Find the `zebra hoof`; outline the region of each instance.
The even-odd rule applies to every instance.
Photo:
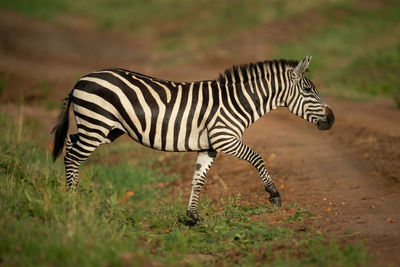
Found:
[[[271,204],[278,206],[282,206],[282,204],[280,196],[276,196],[274,197],[270,197],[269,200]]]
[[[198,213],[195,209],[194,211],[192,210],[188,210],[187,209],[186,214],[192,221],[193,219],[194,224],[198,224],[196,223],[201,222],[204,220],[198,215]]]
[[[66,188],[66,192],[72,192],[76,191],[76,186],[74,185],[66,185],[65,190]]]

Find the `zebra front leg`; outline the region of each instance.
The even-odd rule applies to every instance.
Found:
[[[197,209],[200,191],[201,191],[204,185],[207,174],[217,154],[217,152],[213,150],[205,151],[198,152],[195,169],[192,180],[192,186],[190,198],[188,206],[186,213],[188,217],[192,219],[195,223],[201,220],[198,214]]]
[[[257,170],[261,178],[264,185],[265,190],[270,194],[269,200],[272,204],[276,205],[281,206],[281,198],[279,193],[268,172],[265,167],[263,159],[254,151],[246,145],[236,138],[232,137],[232,138],[228,143],[224,138],[224,143],[220,144],[214,144],[213,147],[216,151],[225,153],[247,161],[254,166]]]

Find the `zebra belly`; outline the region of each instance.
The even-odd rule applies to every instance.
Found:
[[[206,129],[199,131],[198,130],[194,131],[193,130],[189,133],[184,133],[182,130],[177,137],[173,135],[167,135],[165,148],[160,150],[171,151],[171,152],[175,151],[178,152],[208,150],[210,147],[208,136],[208,133]],[[156,149],[160,149],[159,147],[153,147]]]

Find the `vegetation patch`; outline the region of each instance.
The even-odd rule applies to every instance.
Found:
[[[198,1],[188,1],[180,0],[160,1],[150,0],[146,1],[114,0],[105,0],[101,1],[93,0],[82,1],[72,0],[61,0],[57,1],[45,0],[2,0],[0,5],[26,15],[48,20],[56,21],[58,16],[66,14],[74,16],[87,17],[91,19],[98,29],[122,29],[155,39],[154,43],[158,44],[156,48],[166,51],[175,50],[194,51],[208,47],[239,30],[245,29],[275,20],[290,17],[308,10],[322,8],[328,5],[334,5],[349,2],[342,0],[331,0],[327,3],[318,1],[305,1],[300,5],[293,5],[290,0],[278,1],[265,1],[257,0],[243,1],[239,0],[223,1],[202,0]]]
[[[202,197],[200,212],[204,219],[202,223],[194,225],[185,217],[186,201],[181,195],[169,197],[166,188],[155,187],[158,182],[172,182],[176,177],[166,176],[138,165],[130,164],[123,160],[111,166],[102,162],[87,164],[81,170],[81,183],[76,191],[66,191],[64,185],[64,171],[61,161],[53,164],[44,145],[27,140],[18,143],[13,133],[18,130],[4,114],[0,114],[0,129],[11,131],[6,140],[4,134],[0,138],[0,258],[4,265],[38,265],[45,266],[149,264],[175,265],[179,264],[200,265],[249,265],[264,264],[293,265],[340,265],[353,266],[365,263],[367,258],[362,245],[348,246],[327,238],[312,228],[299,232],[286,227],[287,221],[282,220],[279,226],[271,225],[266,221],[250,219],[254,215],[277,213],[278,208],[267,205],[248,206],[241,204],[240,195],[229,195],[219,200],[223,205],[221,209],[216,208],[212,199]],[[288,221],[308,220],[311,213],[299,209]],[[111,153],[104,148],[104,154]]]
[[[288,218],[287,218],[286,222],[293,223],[293,222],[302,221],[306,221],[310,219],[310,218],[316,216],[310,212],[306,210],[301,209],[297,209],[295,213],[296,214],[294,214]]]
[[[336,10],[328,9],[322,10],[327,20],[323,25],[314,25],[301,42],[294,42],[283,45],[277,54],[283,57],[300,59],[307,55],[312,55],[311,75],[315,81],[331,89],[327,92],[333,95],[357,100],[377,98],[392,98],[397,105],[399,105],[399,82],[397,71],[400,67],[400,44],[393,34],[399,33],[400,8],[396,1],[386,1],[378,5],[362,5],[358,3],[342,5]]]

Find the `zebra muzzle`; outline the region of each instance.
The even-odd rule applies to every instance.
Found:
[[[319,130],[327,130],[331,128],[335,121],[335,118],[333,113],[331,109],[327,106],[325,108],[325,118],[318,121],[317,122],[317,126]]]

